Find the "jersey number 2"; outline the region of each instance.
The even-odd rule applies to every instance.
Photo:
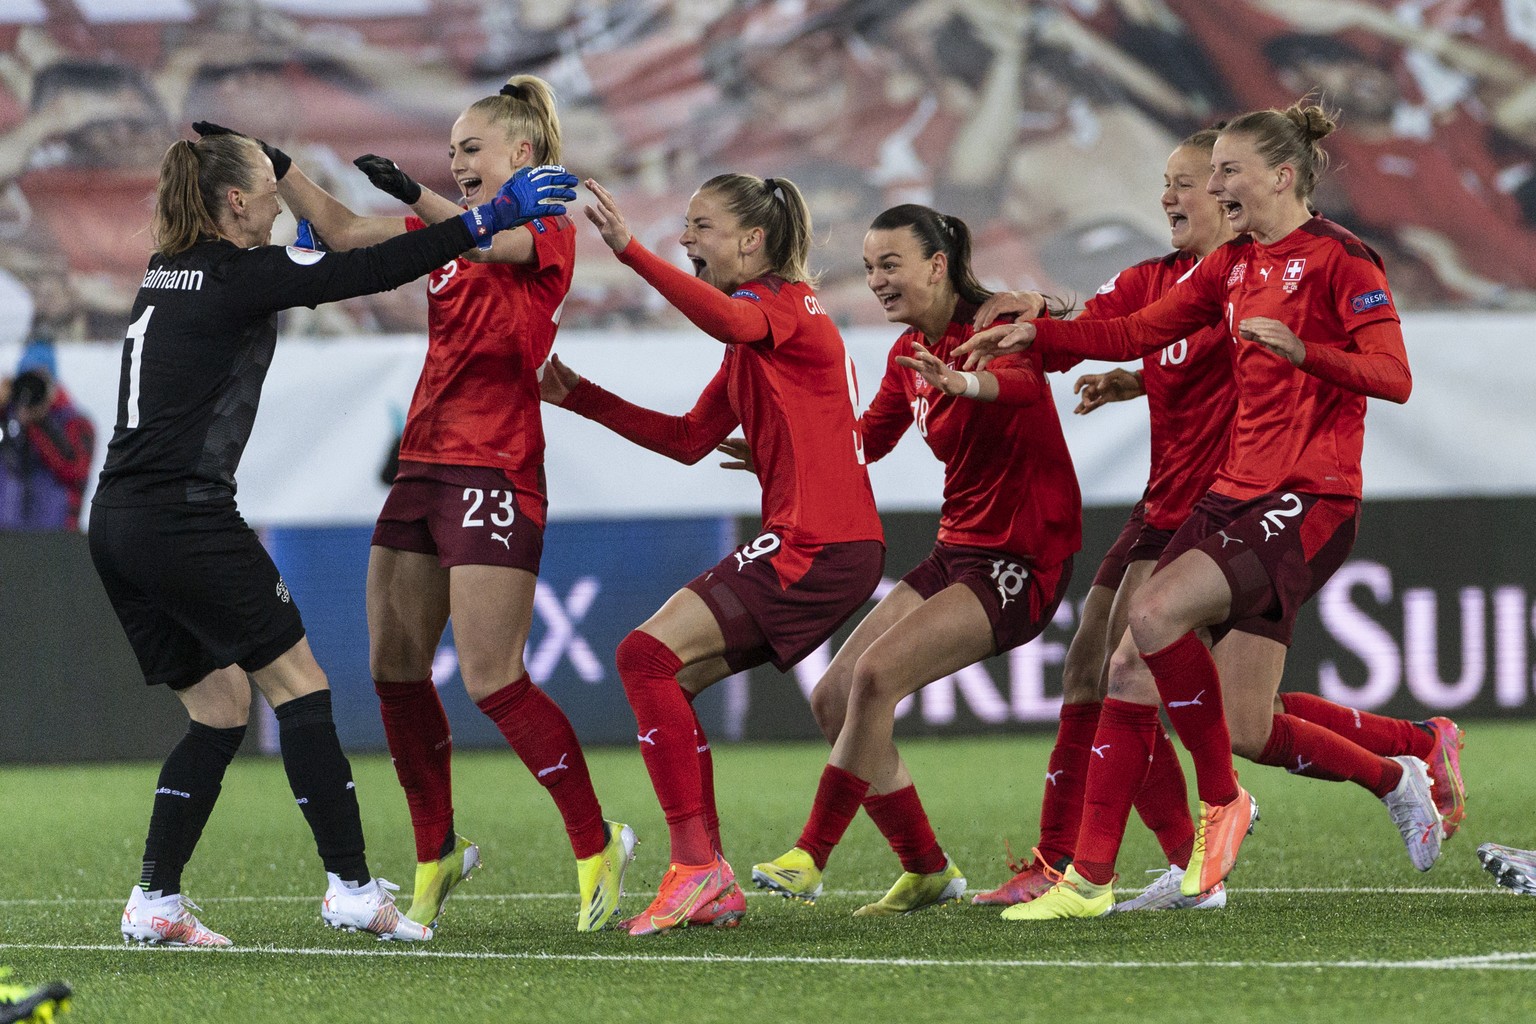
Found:
[[[136,428],[139,424],[140,378],[144,343],[150,319],[156,307],[152,305],[146,307],[138,319],[128,326],[126,338],[131,344],[128,354],[128,393],[126,403],[126,428]]]

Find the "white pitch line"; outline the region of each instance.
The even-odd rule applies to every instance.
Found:
[[[1273,887],[1229,888],[1231,895],[1355,894],[1360,895],[1452,895],[1509,897],[1509,890],[1491,884],[1486,886],[1468,887]],[[575,892],[530,892],[496,894],[474,893],[455,893],[453,902],[480,901],[499,902],[520,901],[566,900],[575,898]],[[103,896],[99,897],[0,898],[0,907],[18,907],[91,904],[109,905],[123,902],[122,897]],[[200,900],[209,904],[309,902],[320,897],[305,895],[239,895],[235,896],[198,896]],[[884,895],[886,890],[835,890],[832,895],[859,898]],[[781,898],[778,893],[750,890],[745,893],[748,897]],[[1142,891],[1136,888],[1116,889],[1116,894],[1123,898]],[[637,894],[650,890],[635,890]]]
[[[1102,968],[1122,970],[1169,969],[1177,970],[1218,968],[1272,970],[1536,970],[1536,952],[1494,952],[1484,955],[1408,961],[1357,960],[1265,961],[1125,961],[996,959],[956,960],[917,958],[825,957],[765,955],[673,954],[640,955],[624,954],[561,954],[537,952],[508,953],[434,950],[254,947],[156,949],[151,947],[106,944],[0,943],[0,950],[126,953],[140,955],[280,955],[487,961],[623,963],[685,963],[755,965],[774,964],[893,967],[1014,968]]]

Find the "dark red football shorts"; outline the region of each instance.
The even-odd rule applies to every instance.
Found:
[[[1073,558],[1053,566],[1034,568],[1019,560],[1018,556],[992,550],[937,543],[931,555],[902,578],[925,600],[952,585],[961,584],[972,590],[980,600],[992,627],[996,654],[1023,645],[1038,636],[1053,617],[1070,581]]]
[[[1201,499],[1158,561],[1160,569],[1190,549],[1198,549],[1213,559],[1223,571],[1231,591],[1231,612],[1226,621],[1210,628],[1215,641],[1233,629],[1272,639],[1289,647],[1298,611],[1345,562],[1355,543],[1360,511],[1359,499],[1292,492],[1272,493],[1243,501],[1211,492]]]
[[[885,549],[881,542],[870,540],[805,547],[785,545],[775,533],[764,533],[685,585],[705,601],[719,624],[726,641],[725,660],[734,673],[768,662],[785,672],[822,643],[867,601],[882,577]]]
[[[541,523],[524,512],[529,501],[542,511],[542,497],[520,494],[501,471],[488,467],[438,466],[404,463],[381,511],[372,538],[372,545],[436,556],[442,568],[458,565],[489,565],[523,569],[537,575],[542,555],[543,531]]]
[[[1092,584],[1117,591],[1129,565],[1138,561],[1157,561],[1174,536],[1174,531],[1159,529],[1148,524],[1144,519],[1145,502],[1138,502],[1117,539],[1101,562]]]

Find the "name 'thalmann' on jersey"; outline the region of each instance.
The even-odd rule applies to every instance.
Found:
[[[203,281],[203,271],[182,269],[174,270],[150,267],[145,274],[142,287],[181,290],[201,290]]]

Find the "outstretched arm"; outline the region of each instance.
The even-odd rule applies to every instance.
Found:
[[[727,344],[749,344],[769,339],[771,328],[766,314],[757,303],[744,299],[735,299],[709,284],[690,275],[645,249],[632,235],[612,195],[593,179],[587,179],[586,184],[598,203],[584,207],[587,217],[599,230],[604,240],[623,262],[634,270],[695,324],[711,336]]]
[[[538,177],[524,167],[499,189],[494,199],[450,219],[415,231],[397,234],[374,246],[333,252],[306,253],[284,246],[260,246],[241,254],[268,287],[248,290],[235,297],[235,303],[254,313],[321,303],[390,289],[414,279],[453,259],[472,245],[489,247],[497,232],[514,229],[539,216],[564,214],[563,203],[575,197],[570,187],[577,181],[558,168],[539,169],[550,172]]]
[[[965,368],[973,369],[1008,351],[1021,351],[1035,343],[1051,354],[1112,361],[1135,360],[1200,328],[1221,322],[1225,292],[1215,271],[1204,271],[1205,263],[1163,297],[1125,318],[1101,319],[1086,316],[1073,320],[1039,319],[982,330],[955,350],[956,357],[966,356]]]
[[[254,139],[272,162],[280,196],[299,220],[307,220],[330,248],[342,250],[375,245],[404,232],[407,227],[402,219],[359,216],[305,175],[284,152],[258,139]],[[192,126],[200,137],[245,134],[235,129],[207,121],[197,121]]]
[[[353,164],[366,175],[374,186],[404,203],[425,223],[432,224],[460,215],[464,210],[459,204],[419,184],[388,158],[371,153],[354,159]],[[529,264],[536,261],[536,249],[532,233],[528,231],[509,231],[498,234],[489,250],[473,250],[463,255],[471,262]]]
[[[919,342],[912,342],[913,355],[896,356],[896,363],[917,372],[931,385],[945,395],[1014,406],[1028,405],[1048,394],[1043,378],[1022,354],[992,360],[987,369],[974,372],[958,370],[948,366]]]
[[[278,186],[281,197],[297,218],[308,219],[326,244],[334,250],[353,249],[377,244],[404,232],[406,228],[404,218],[358,215],[307,176],[297,165],[290,167]]]
[[[727,397],[724,367],[716,374],[689,412],[681,416],[665,414],[633,404],[579,376],[552,354],[541,379],[541,398],[600,423],[636,444],[685,464],[695,464],[717,448],[739,424],[739,419],[731,408]]]

